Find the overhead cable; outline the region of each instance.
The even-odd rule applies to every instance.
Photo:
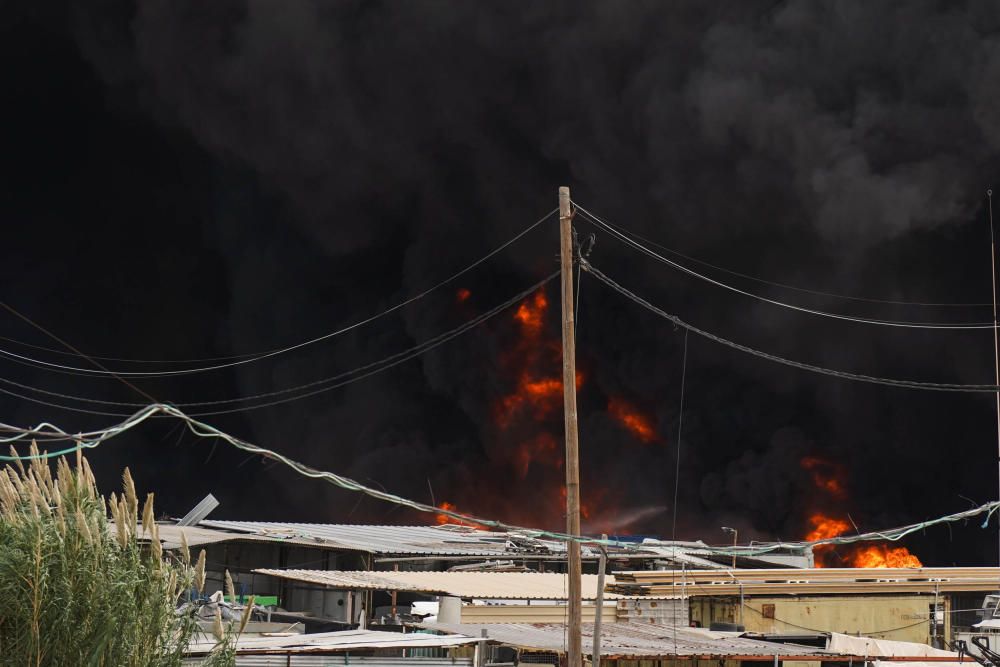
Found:
[[[88,414],[96,416],[103,416],[120,417],[125,415],[125,413],[119,412],[111,412],[106,410],[96,409],[82,408],[66,405],[32,397],[10,390],[0,387],[0,394],[6,395],[36,404],[82,414]],[[78,398],[75,400],[82,400]]]
[[[172,359],[152,360],[104,356],[86,354],[90,358],[105,361],[142,364],[175,364],[202,363],[240,359],[244,359],[256,356],[261,353],[247,353],[247,354],[187,359]],[[26,342],[21,340],[5,336],[0,336],[0,340],[24,347],[62,356],[80,356],[76,353]]]
[[[684,265],[663,256],[628,236],[579,205],[575,206],[586,218],[621,242],[660,262],[698,279],[726,290],[776,306],[808,314],[854,323],[913,329],[974,330],[993,328],[993,323],[951,323],[902,321],[866,318],[840,314],[796,305],[773,299],[747,291],[698,272]]]
[[[162,415],[178,419],[195,435],[201,438],[220,440],[240,450],[271,459],[306,477],[321,480],[346,490],[364,494],[380,500],[422,512],[445,516],[457,521],[491,528],[522,532],[530,535],[564,541],[574,541],[636,549],[636,544],[614,540],[602,540],[586,536],[519,526],[501,521],[462,513],[413,500],[368,486],[350,478],[306,465],[276,451],[259,446],[224,432],[187,414],[172,406],[161,404],[151,404],[119,423],[104,429],[74,436],[48,423],[25,429],[2,425],[5,430],[11,429],[19,434],[15,440],[27,441],[38,436],[61,436],[75,441],[74,445],[51,452],[0,454],[0,461],[9,461],[59,458],[82,450],[95,448],[108,440],[135,428],[154,416]],[[881,531],[812,541],[755,543],[747,546],[699,546],[701,550],[722,555],[742,555],[751,556],[783,549],[802,549],[823,544],[841,544],[878,540],[897,541],[914,532],[940,524],[966,520],[985,513],[987,522],[1000,505],[1000,501],[993,501],[976,508],[926,521]]]
[[[462,276],[491,258],[517,241],[543,223],[557,212],[556,208],[545,215],[496,248],[459,271],[421,292],[375,314],[331,332],[282,348],[278,348],[248,356],[243,355],[227,358],[231,361],[195,368],[189,368],[166,371],[106,371],[72,366],[43,361],[5,350],[0,349],[0,355],[18,362],[59,372],[96,376],[153,377],[188,375],[218,370],[251,363],[290,352],[340,335],[379,319],[417,301]],[[173,363],[134,359],[115,359],[135,363]],[[111,360],[112,358],[96,357],[88,354],[89,358]],[[51,349],[47,351],[62,353],[61,351]]]
[[[110,370],[100,362],[87,356],[68,342],[29,317],[8,304],[0,300],[0,306],[12,314],[65,347],[75,354],[89,362],[100,370],[138,394],[152,402],[159,402],[150,393]]]
[[[985,393],[994,393],[1000,390],[1000,386],[992,384],[975,384],[935,383],[879,377],[835,370],[787,359],[734,342],[698,328],[685,322],[678,317],[662,310],[619,284],[598,269],[586,259],[582,259],[583,269],[612,289],[675,325],[712,341],[754,356],[795,368],[843,379],[902,388],[952,392]]]
[[[353,383],[394,367],[429,351],[469,331],[530,295],[559,275],[556,271],[500,304],[451,330],[435,336],[408,349],[330,377],[289,388],[248,396],[210,401],[175,403],[175,407],[198,407],[217,406],[283,396],[279,399],[251,405],[193,413],[197,417],[245,412],[303,399]],[[0,382],[40,394],[75,401],[104,405],[131,407],[145,405],[132,403],[102,400],[55,392],[0,378]],[[38,399],[0,388],[0,392],[43,405],[72,411],[105,416],[127,416],[126,414],[77,408]]]
[[[615,224],[604,218],[600,222],[611,227],[622,233],[655,247],[667,253],[685,260],[717,271],[762,284],[788,290],[816,296],[867,303],[887,305],[930,307],[983,308],[991,306],[990,302],[968,303],[942,302],[931,302],[904,300],[897,300],[855,296],[795,286],[762,278],[711,263],[678,251],[640,234],[621,225]],[[596,218],[595,214],[589,214]]]

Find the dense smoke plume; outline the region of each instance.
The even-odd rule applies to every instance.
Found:
[[[810,289],[886,300],[984,304],[991,299],[985,193],[1000,166],[1000,14],[994,2],[897,2],[448,2],[416,3],[108,0],[57,8],[21,7],[5,18],[3,47],[10,69],[2,208],[7,223],[3,298],[85,350],[108,356],[180,359],[242,354],[298,342],[372,314],[434,283],[500,244],[556,205],[556,186],[566,184],[586,207],[659,243],[735,271]],[[996,497],[992,397],[920,393],[851,384],[770,365],[693,337],[689,341],[677,536],[724,542],[721,525],[737,526],[746,539],[803,538],[815,513],[847,517],[863,531],[921,519]],[[296,458],[408,496],[528,524],[560,525],[561,436],[558,294],[554,284],[470,333],[392,371],[298,402],[210,421]],[[578,327],[583,490],[589,530],[671,533],[683,334],[583,276]],[[840,369],[919,380],[980,383],[993,380],[990,333],[888,329],[813,318],[719,291],[638,256],[599,232],[591,261],[666,309],[712,332],[791,358]],[[548,223],[462,279],[387,318],[298,352],[211,375],[143,383],[159,399],[183,402],[256,394],[308,382],[384,357],[452,328],[526,288],[555,268],[556,226]],[[175,515],[212,490],[228,517],[384,522],[434,521],[343,493],[189,438],[163,422],[94,457],[107,476],[127,462]],[[714,274],[776,299],[882,319],[990,321],[990,307],[930,307],[835,299]],[[118,383],[50,373],[3,362],[2,376],[53,391],[123,402],[142,400]],[[911,543],[926,563],[980,563],[994,553],[992,533],[968,528]],[[3,396],[3,421],[57,421],[73,429],[105,424],[113,418],[64,412]],[[810,456],[837,471],[839,492],[818,493]],[[38,331],[4,317],[0,335],[51,346]]]

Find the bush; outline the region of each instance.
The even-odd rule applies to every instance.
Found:
[[[194,604],[178,610],[182,596],[193,588],[203,590],[205,574],[204,551],[193,566],[185,543],[178,558],[163,556],[153,515],[153,493],[145,497],[140,522],[138,498],[128,468],[123,475],[123,494],[106,499],[99,493],[89,465],[81,455],[75,469],[60,458],[54,477],[47,461],[35,458],[26,469],[20,459],[0,470],[0,665],[165,667],[182,664],[183,653],[198,630]],[[204,665],[234,664],[233,639],[238,633],[231,626],[227,629],[216,619],[218,645]],[[245,628],[246,613],[239,629]]]

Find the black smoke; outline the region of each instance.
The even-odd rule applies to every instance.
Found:
[[[8,7],[3,19],[4,84],[3,299],[88,353],[132,358],[185,359],[248,353],[301,341],[378,311],[462,268],[555,206],[556,187],[568,183],[581,204],[658,242],[735,271],[817,290],[886,300],[984,304],[991,301],[986,193],[1000,167],[1000,14],[992,3],[700,2],[555,3],[189,2],[103,2]],[[762,539],[800,537],[809,511],[848,513],[862,530],[924,519],[996,497],[996,440],[993,397],[923,393],[853,384],[778,367],[693,337],[689,341],[677,534],[724,542],[721,524]],[[536,489],[555,484],[561,472],[552,465],[522,479],[510,464],[513,439],[496,433],[495,403],[517,383],[504,356],[517,344],[518,326],[508,314],[418,360],[315,398],[209,421],[294,457],[421,500],[455,501],[461,509],[530,517]],[[642,508],[666,508],[622,529],[670,534],[683,334],[583,276],[579,324],[584,492],[612,524]],[[840,369],[919,380],[981,383],[993,381],[991,334],[870,327],[792,313],[705,285],[637,256],[600,232],[591,261],[671,312],[718,334],[791,358]],[[214,374],[140,383],[158,399],[185,402],[261,393],[331,375],[421,342],[504,300],[555,268],[555,226],[546,225],[456,284],[373,324],[292,354]],[[415,516],[308,481],[157,422],[91,455],[108,481],[126,463],[175,515],[212,490],[229,517],[378,522],[414,521]],[[808,306],[884,319],[990,321],[991,308],[910,306],[820,297],[724,276],[756,292]],[[927,562],[992,562],[994,533],[972,526],[936,531],[911,543]],[[51,373],[3,361],[3,378],[57,392],[117,402],[144,401],[120,383]],[[76,430],[102,425],[114,418],[72,413],[3,396],[3,422],[51,420]],[[819,495],[799,462],[808,455],[846,464],[848,500]],[[643,446],[606,415],[611,396],[622,397],[654,419],[659,441]],[[11,316],[2,317],[0,335],[48,347],[55,343]],[[557,291],[550,285],[545,338],[558,341]],[[543,418],[537,428],[560,435],[557,414]],[[130,407],[76,403],[90,410],[129,411]],[[34,349],[48,360],[85,363]],[[459,286],[472,292],[464,305],[455,300]]]

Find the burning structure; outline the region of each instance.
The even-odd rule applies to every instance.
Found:
[[[810,474],[816,493],[813,500],[815,504],[824,508],[831,507],[835,509],[812,510],[807,517],[809,529],[803,538],[809,542],[838,537],[856,529],[849,515],[837,509],[848,497],[846,485],[844,481],[845,473],[843,465],[815,456],[802,457],[800,466]],[[832,545],[819,545],[814,548],[817,567],[894,568],[910,568],[923,566],[920,560],[905,547],[892,547],[882,544],[857,544],[839,548]]]
[[[543,287],[520,303],[503,326],[513,329],[508,346],[500,354],[499,374],[503,384],[492,401],[490,425],[484,436],[494,444],[490,451],[493,464],[506,471],[509,499],[530,493],[531,514],[525,514],[523,508],[511,502],[502,503],[478,486],[474,493],[440,503],[441,508],[498,516],[509,522],[554,527],[561,527],[564,508],[562,425],[561,414],[562,392],[560,343],[550,322],[550,300]],[[848,471],[842,463],[814,454],[799,457],[799,470],[808,486],[803,540],[822,540],[847,534],[856,528],[846,507],[850,501]],[[608,392],[603,386],[591,388],[586,382],[588,361],[584,355],[575,381],[585,400],[593,400],[598,393],[611,429],[621,445],[671,450],[667,442],[658,431],[656,420],[619,392]],[[904,546],[869,545],[846,547],[821,546],[814,551],[817,567],[920,567],[921,561]],[[586,475],[591,471],[584,467],[582,518],[592,532],[609,527],[618,533],[628,533],[630,527],[619,522],[627,513],[617,511],[622,498],[603,475]],[[459,290],[455,299],[464,305],[471,295],[465,288]],[[459,523],[443,514],[436,517],[439,523]],[[653,508],[638,516],[646,518],[658,508]]]

